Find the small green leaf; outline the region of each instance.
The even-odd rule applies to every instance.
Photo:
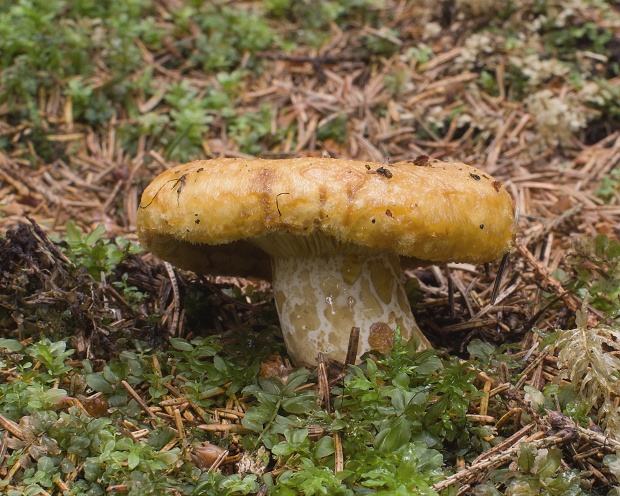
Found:
[[[176,349],[180,351],[193,351],[194,348],[192,344],[181,338],[171,338],[170,340],[170,344]]]
[[[286,412],[296,414],[303,414],[308,413],[317,409],[316,398],[314,393],[307,390],[304,394],[296,397],[288,398],[284,398],[281,403],[282,407]]]
[[[282,391],[282,394],[286,396],[293,396],[295,393],[295,389],[301,386],[306,384],[310,375],[310,371],[306,369],[298,369],[289,375],[286,385]]]
[[[175,463],[179,460],[179,451],[178,447],[173,449],[166,452],[158,452],[153,454],[153,458],[162,462],[168,467],[173,467]]]
[[[606,455],[603,459],[603,463],[608,467],[611,472],[616,478],[618,480],[620,480],[620,451],[615,454],[611,455]]]
[[[66,230],[66,236],[69,243],[71,244],[82,243],[82,231],[73,220],[69,220],[66,224],[65,228]]]
[[[544,478],[553,477],[560,466],[562,459],[562,452],[557,448],[550,449],[539,449],[536,458],[536,462],[535,471],[539,477]]]
[[[113,393],[113,389],[110,383],[99,374],[94,373],[86,375],[86,382],[94,391],[109,394]]]
[[[98,242],[105,233],[105,225],[99,223],[96,228],[86,235],[84,242],[87,245],[92,245]]]
[[[467,347],[467,351],[473,356],[480,359],[483,364],[488,364],[491,358],[495,351],[494,347],[490,344],[479,339],[474,339],[469,343]]]
[[[301,444],[308,436],[308,429],[304,428],[299,429],[286,429],[285,433],[285,437],[287,441],[293,444]]]
[[[140,456],[138,452],[134,450],[132,450],[129,454],[127,460],[128,468],[132,470],[138,466],[140,462]]]
[[[526,474],[530,474],[534,468],[536,452],[535,448],[529,443],[522,443],[519,448],[519,452],[517,460],[517,463],[520,471]]]
[[[328,456],[332,455],[335,451],[335,447],[333,439],[331,436],[324,436],[317,441],[314,447],[314,457],[318,459]]]
[[[525,400],[530,402],[534,410],[540,410],[544,408],[545,398],[543,393],[537,389],[531,386],[524,386],[524,390],[526,391]]]
[[[84,478],[88,481],[95,481],[99,477],[101,473],[103,468],[103,464],[101,464],[94,458],[87,458],[84,463],[83,467],[84,473]]]
[[[37,464],[38,470],[43,471],[41,472],[51,473],[54,468],[54,464],[53,460],[49,457],[47,456],[43,456],[38,460]]]
[[[402,412],[410,405],[424,405],[428,398],[428,392],[424,387],[420,387],[413,390],[395,389],[392,394],[392,404],[397,411]]]
[[[421,356],[427,355],[424,361],[416,366],[416,373],[423,375],[427,375],[432,374],[438,371],[442,366],[441,360],[435,355],[436,351],[434,350],[426,350],[420,353]]]
[[[61,471],[64,475],[70,473],[75,470],[75,465],[73,461],[71,459],[67,458],[63,458],[60,464]]]
[[[249,408],[241,422],[244,427],[258,433],[262,433],[264,424],[268,422],[275,413],[274,410],[274,406],[261,404],[261,405]]]
[[[409,442],[411,438],[411,429],[408,421],[400,417],[393,424],[380,430],[375,439],[374,444],[375,448],[385,453],[392,452]]]
[[[49,405],[54,405],[58,403],[67,396],[67,391],[63,389],[52,388],[45,391],[44,396],[45,401]]]
[[[0,348],[4,348],[12,352],[18,352],[23,350],[24,346],[18,341],[13,339],[1,338],[0,339]]]

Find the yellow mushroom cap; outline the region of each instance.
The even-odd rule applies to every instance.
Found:
[[[511,248],[515,234],[513,201],[503,185],[484,172],[469,165],[427,159],[386,164],[328,158],[264,159],[223,158],[193,162],[164,171],[144,191],[138,213],[138,235],[143,247],[179,267],[204,273],[213,272],[223,275],[270,276],[269,256],[254,247],[275,233],[292,233],[311,239],[320,234],[334,240],[335,244],[393,252],[401,256],[434,262],[488,262],[499,258]],[[249,244],[248,239],[257,239],[258,243]]]

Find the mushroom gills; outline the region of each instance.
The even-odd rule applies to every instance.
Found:
[[[273,287],[278,314],[289,354],[297,365],[316,364],[318,353],[343,362],[347,352],[349,335],[352,327],[360,327],[360,342],[357,357],[373,348],[385,353],[392,347],[394,330],[399,326],[404,339],[415,339],[420,350],[431,346],[416,324],[403,286],[399,255],[385,253],[367,254],[338,254],[316,256],[273,257]]]

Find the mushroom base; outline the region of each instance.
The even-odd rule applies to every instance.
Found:
[[[273,259],[273,287],[278,314],[289,354],[295,365],[316,365],[319,351],[325,356],[342,362],[346,357],[350,332],[353,326],[360,328],[360,341],[356,357],[370,350],[389,351],[393,344],[394,329],[400,327],[403,339],[415,339],[419,349],[430,348],[430,344],[416,324],[403,286],[399,257],[392,254],[379,253],[374,255],[360,254],[336,254],[319,256],[277,257]]]

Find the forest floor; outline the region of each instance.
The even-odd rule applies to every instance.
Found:
[[[299,475],[327,467],[341,478],[320,480],[335,494],[399,494],[400,486],[427,494],[513,494],[525,484],[529,494],[614,494],[620,467],[620,421],[617,372],[620,299],[620,6],[615,2],[510,2],[509,8],[487,1],[329,1],[316,10],[305,1],[219,2],[189,7],[172,0],[133,2],[149,25],[121,32],[111,20],[117,14],[54,10],[47,19],[61,19],[57,32],[35,27],[63,57],[73,57],[70,40],[93,35],[88,73],[62,74],[50,62],[37,68],[23,46],[0,56],[1,88],[14,96],[0,100],[0,275],[1,412],[0,475],[11,494],[99,494],[97,490],[141,494],[175,491],[182,494],[321,494]],[[189,159],[256,156],[278,158],[326,155],[385,163],[423,156],[474,164],[504,183],[519,211],[517,241],[504,269],[496,303],[489,303],[499,263],[486,270],[469,264],[424,267],[407,272],[416,318],[447,367],[471,365],[459,373],[477,387],[475,394],[460,385],[467,404],[462,412],[442,412],[440,423],[459,417],[468,426],[470,449],[449,427],[425,437],[414,419],[394,436],[440,451],[443,462],[414,484],[390,485],[351,454],[361,445],[346,443],[356,417],[330,410],[336,398],[356,396],[343,385],[342,365],[330,364],[303,375],[287,362],[268,282],[201,276],[176,270],[139,249],[135,229],[140,193],[157,173]],[[96,418],[143,450],[137,462],[117,439],[118,473],[106,472],[103,451],[72,450],[60,442],[47,444],[32,412],[49,409],[57,423],[63,414]],[[271,420],[246,414],[264,399],[266,377],[298,378],[293,395],[314,393],[326,417],[305,418],[295,408],[276,410]],[[406,442],[379,443],[385,426],[375,419],[376,436],[358,442],[401,459]],[[103,38],[106,30],[132,46],[123,63],[116,61]],[[211,392],[195,391],[194,371],[214,376]],[[135,474],[144,458],[153,462],[142,474],[157,473],[157,488]],[[247,352],[257,365],[254,375],[243,376],[239,362]],[[394,364],[375,357],[386,375],[375,386],[391,383]],[[439,387],[428,399],[425,416],[446,392]],[[553,470],[540,466],[547,453],[559,453]],[[175,435],[164,442],[152,441],[163,425]],[[158,467],[156,453],[175,453]],[[307,434],[292,441],[293,425]],[[218,445],[215,458],[200,449]],[[335,417],[350,423],[348,429],[334,425]],[[58,471],[51,482],[38,473]],[[114,64],[129,68],[118,78]],[[25,13],[1,7],[16,18]],[[393,391],[386,403],[397,409]],[[373,382],[367,364],[360,369]]]

